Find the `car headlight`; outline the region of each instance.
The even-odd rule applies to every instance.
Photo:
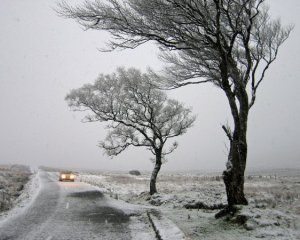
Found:
[[[74,179],[75,177],[75,176],[71,174],[70,177],[70,179]]]
[[[66,177],[65,173],[64,175],[63,173],[61,176],[62,179],[65,179]]]

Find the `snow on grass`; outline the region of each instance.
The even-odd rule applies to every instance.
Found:
[[[134,239],[154,239],[154,234],[149,225],[149,215],[163,239],[190,239],[225,240],[274,239],[300,239],[300,171],[293,174],[250,176],[246,178],[245,189],[246,195],[249,201],[249,206],[241,206],[234,217],[215,220],[214,216],[218,211],[217,207],[226,204],[226,196],[223,183],[219,176],[205,176],[198,174],[187,174],[161,173],[158,179],[157,186],[159,193],[152,196],[148,195],[150,174],[146,172],[140,176],[134,176],[124,173],[117,173],[103,172],[98,174],[80,173],[76,181],[86,182],[95,186],[111,198],[108,202],[114,207],[120,209],[130,216],[131,221],[130,228]],[[16,194],[17,198],[13,201],[14,209],[0,213],[0,224],[6,219],[16,215],[27,208],[38,193],[40,184],[39,179],[39,173],[36,168],[25,186],[20,188],[17,181],[11,181],[11,176],[19,178],[17,174],[0,174],[2,185],[6,184],[11,192],[19,189],[21,194]]]
[[[215,208],[222,207],[226,202],[226,195],[224,185],[219,175],[212,175],[206,176],[198,174],[161,173],[158,178],[157,186],[159,193],[152,196],[148,195],[150,174],[145,172],[140,176],[134,176],[124,173],[110,173],[108,172],[96,174],[80,174],[78,180],[92,184],[101,187],[110,196],[116,199],[122,199],[130,203],[145,205],[160,210],[163,214],[163,219],[170,220],[176,224],[180,230],[184,232],[186,239],[229,239],[237,239],[241,240],[256,239],[300,239],[300,171],[294,170],[292,174],[288,171],[279,174],[271,173],[264,175],[262,173],[250,175],[246,179],[245,190],[249,202],[249,206],[240,207],[240,210],[234,218],[224,218],[216,220],[214,216],[219,210]],[[167,231],[166,235],[170,234],[167,230],[168,224],[164,225],[167,221],[162,221],[161,226],[159,221],[155,221],[162,231]],[[175,234],[174,228],[172,233]]]
[[[102,173],[101,175],[81,174],[77,177],[77,181],[85,182],[90,184],[96,186],[100,187],[103,191],[110,194],[110,197],[116,198],[120,198],[124,200],[128,197],[138,195],[142,192],[147,191],[148,178],[141,178],[127,174]]]
[[[37,168],[29,168],[27,170],[19,168],[16,170],[14,169],[11,175],[4,175],[6,176],[5,180],[10,184],[7,184],[6,189],[7,192],[14,192],[17,197],[15,198],[12,196],[15,194],[8,195],[10,199],[8,200],[12,203],[10,208],[5,211],[0,212],[0,225],[7,221],[12,217],[16,216],[27,209],[36,197],[38,194],[40,187],[40,183],[39,172]],[[24,184],[21,190],[18,191],[18,185],[19,187],[21,182],[15,181],[16,176],[23,173],[28,174],[28,180],[23,180],[22,184]],[[0,175],[3,176],[3,168],[1,172],[0,170]]]
[[[10,209],[13,205],[14,200],[17,199],[24,187],[24,185],[29,179],[30,173],[30,169],[23,166],[16,165],[13,165],[9,166],[1,166],[0,169],[0,211],[6,211]]]

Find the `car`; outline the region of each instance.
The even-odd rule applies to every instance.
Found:
[[[73,181],[74,183],[75,179],[75,174],[69,171],[62,171],[64,172],[60,172],[59,177],[59,181]]]

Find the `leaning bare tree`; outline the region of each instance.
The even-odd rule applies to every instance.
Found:
[[[151,151],[155,156],[155,166],[153,170],[150,182],[150,193],[151,195],[157,192],[156,183],[157,176],[162,164],[164,157],[176,149],[177,143],[175,142],[165,151],[167,140],[183,134],[191,127],[195,119],[191,114],[191,110],[175,100],[168,99],[165,93],[155,87],[154,81],[157,77],[154,73],[150,71],[144,74],[134,68],[126,70],[119,68],[116,73],[109,75],[100,75],[94,84],[88,84],[78,89],[73,90],[66,96],[66,100],[73,111],[82,111],[87,110],[92,114],[85,116],[85,121],[92,122],[96,121],[107,122],[110,130],[105,140],[101,142],[99,146],[104,149],[108,156],[115,156],[119,154],[130,146],[145,147]]]
[[[264,4],[265,0],[126,0],[122,1],[114,0],[106,0],[102,1],[86,2],[81,6],[73,7],[62,1],[59,12],[65,17],[75,19],[87,29],[104,30],[111,33],[112,38],[108,45],[108,50],[134,48],[151,40],[157,43],[162,50],[163,59],[169,64],[166,70],[166,76],[162,77],[168,88],[176,88],[190,84],[213,83],[221,89],[227,97],[233,120],[233,126],[226,125],[222,127],[228,138],[230,145],[226,169],[223,174],[226,188],[229,210],[236,204],[246,205],[247,201],[244,194],[244,174],[246,166],[247,152],[247,124],[249,111],[255,102],[258,88],[261,84],[270,65],[276,58],[280,47],[290,34],[292,27],[283,27],[279,20],[272,20],[268,13],[268,9]]]

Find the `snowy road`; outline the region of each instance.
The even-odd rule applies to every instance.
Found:
[[[33,203],[21,213],[13,217],[0,226],[0,240],[62,240],[97,239],[108,240],[117,239],[132,239],[132,227],[129,215],[124,213],[120,208],[113,207],[103,195],[100,191],[87,184],[76,182],[58,182],[56,176],[43,171],[40,172],[41,188]]]

